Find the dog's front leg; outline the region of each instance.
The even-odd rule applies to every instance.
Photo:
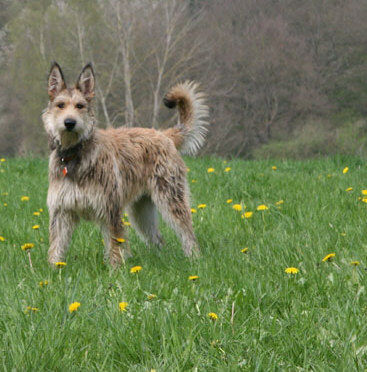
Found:
[[[57,262],[61,262],[64,261],[66,252],[70,242],[72,235],[74,229],[79,220],[78,216],[75,213],[58,210],[54,211],[50,209],[49,239],[50,241],[50,247],[48,253],[48,259],[49,263],[53,265]]]

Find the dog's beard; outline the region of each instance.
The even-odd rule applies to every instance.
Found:
[[[61,131],[60,137],[61,147],[66,148],[68,148],[76,145],[79,141],[79,137],[78,133],[71,131],[63,131],[62,133]]]

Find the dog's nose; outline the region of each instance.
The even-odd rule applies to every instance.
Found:
[[[76,124],[76,120],[71,118],[66,118],[64,121],[65,126],[67,130],[71,131],[75,126]]]

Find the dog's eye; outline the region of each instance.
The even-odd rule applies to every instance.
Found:
[[[58,108],[63,109],[65,106],[65,104],[63,103],[58,103],[57,106]]]
[[[76,103],[76,108],[79,109],[83,109],[85,106],[83,104],[79,103],[77,105]]]

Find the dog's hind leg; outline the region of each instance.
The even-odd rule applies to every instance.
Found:
[[[150,197],[145,195],[143,196],[137,201],[131,204],[128,208],[128,212],[129,220],[138,233],[141,237],[147,244],[151,243],[160,246],[164,245],[164,242],[159,231],[159,218],[156,206],[155,206]]]
[[[59,210],[54,211],[50,209],[50,218],[49,231],[50,247],[48,253],[48,260],[50,264],[55,264],[56,262],[60,262],[64,261],[66,252],[70,242],[74,228],[75,228],[79,220],[78,216],[72,212],[67,212]]]
[[[184,178],[176,177],[165,178],[159,177],[156,180],[156,184],[152,194],[152,199],[160,212],[163,218],[175,231],[182,242],[184,252],[186,256],[197,256],[199,253],[199,249],[193,230],[190,206],[189,201],[188,187]]]

